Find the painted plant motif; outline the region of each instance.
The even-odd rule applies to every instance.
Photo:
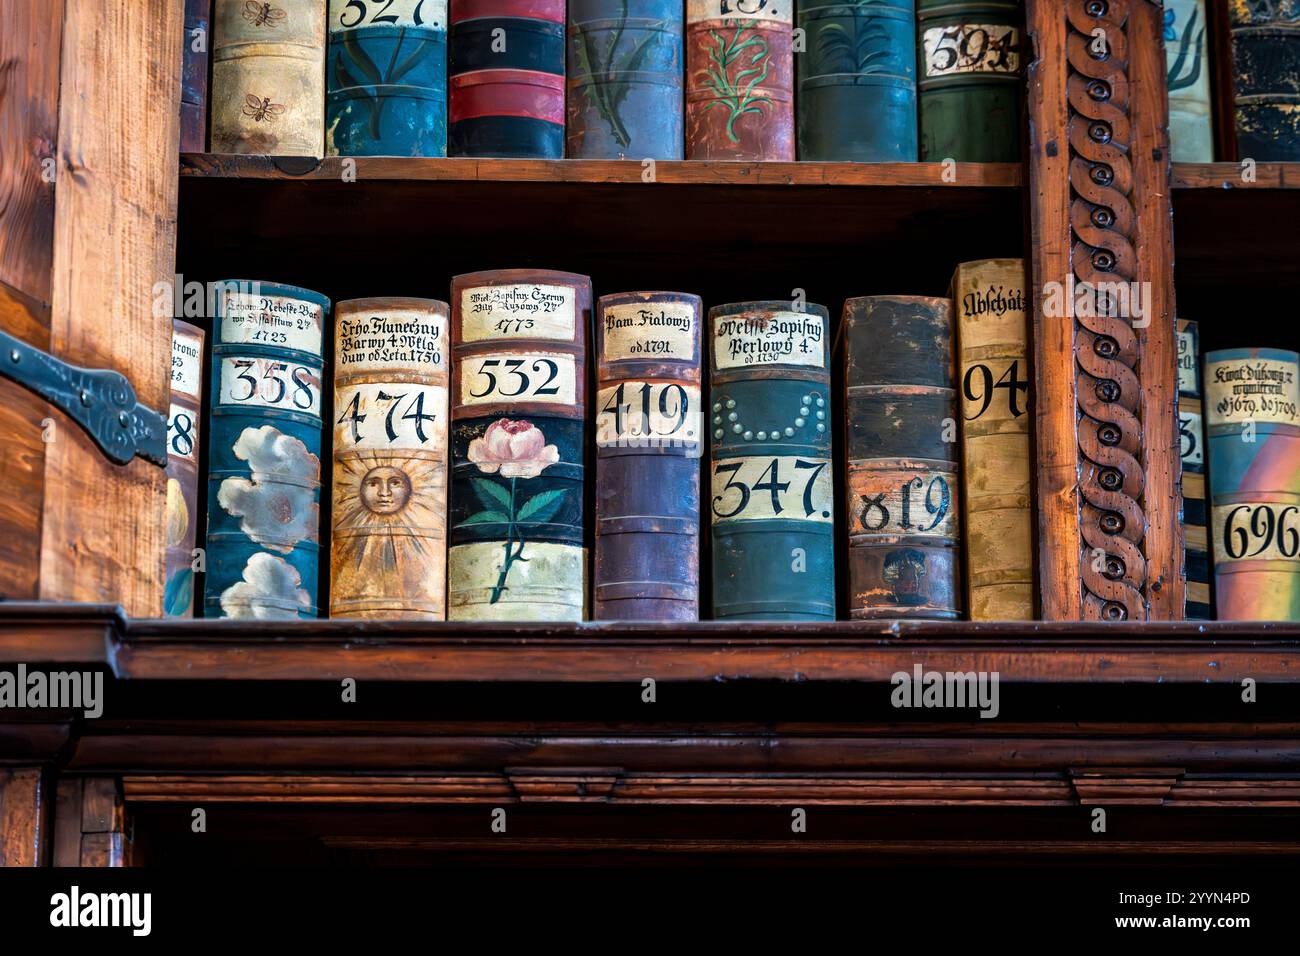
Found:
[[[1166,9],[1164,16],[1164,39],[1168,42],[1177,41],[1177,55],[1168,70],[1168,88],[1170,92],[1190,87],[1196,83],[1201,73],[1201,52],[1204,33],[1204,26],[1197,30],[1197,24],[1199,9],[1193,6],[1186,26],[1179,38],[1175,23],[1176,12],[1173,8]]]
[[[644,35],[621,55],[615,55],[626,28],[628,13],[628,0],[621,0],[616,29],[608,31],[610,38],[603,51],[598,50],[595,30],[582,29],[576,48],[580,71],[598,82],[588,83],[583,89],[585,97],[592,108],[596,110],[620,146],[630,146],[630,137],[619,111],[631,88],[630,84],[613,82],[617,74],[638,72],[644,64],[655,43],[666,35],[662,32],[667,26],[667,21],[660,21],[642,27]]]
[[[742,40],[742,34],[750,29],[744,24],[735,27],[729,39],[710,29],[713,45],[708,51],[711,64],[704,72],[706,85],[720,97],[708,102],[705,109],[723,105],[728,111],[727,134],[732,143],[740,141],[734,127],[739,118],[749,113],[762,114],[765,106],[771,104],[771,98],[754,92],[768,76],[770,65],[770,51],[766,40],[757,31]]]
[[[851,15],[852,25],[851,29],[842,23],[832,22],[825,25],[817,32],[816,49],[823,73],[866,74],[881,72],[905,72],[905,68],[896,65],[891,69],[889,61],[898,57],[891,43],[889,31],[881,20],[863,13],[860,6],[855,6]]]
[[[434,46],[426,41],[426,31],[417,31],[408,38],[412,41],[408,46],[407,28],[401,27],[386,67],[381,71],[354,31],[345,31],[334,64],[336,89],[359,87],[366,92],[353,101],[367,111],[370,136],[376,140],[380,139],[382,114],[389,97],[380,95],[378,87],[398,84],[434,52]],[[410,52],[403,56],[408,47]]]
[[[567,489],[551,489],[521,498],[517,483],[536,477],[560,459],[556,445],[547,445],[544,433],[529,421],[501,419],[490,423],[482,437],[471,440],[466,456],[483,474],[509,480],[508,486],[494,478],[473,477],[469,480],[484,509],[469,516],[462,525],[492,523],[507,524],[507,531],[502,566],[489,603],[497,603],[506,587],[509,571],[515,561],[528,561],[523,552],[526,544],[522,528],[525,524],[546,522],[558,512]]]

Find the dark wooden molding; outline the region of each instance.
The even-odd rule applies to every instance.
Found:
[[[1172,184],[1175,189],[1260,190],[1283,190],[1300,189],[1300,162],[1271,162],[1255,164],[1252,180],[1243,179],[1242,165],[1234,162],[1214,162],[1210,163],[1174,163],[1172,167]]]

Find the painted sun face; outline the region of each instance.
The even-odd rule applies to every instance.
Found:
[[[365,507],[373,513],[383,515],[392,515],[402,510],[411,495],[411,479],[400,469],[390,466],[379,466],[367,471],[360,484],[360,498]]]

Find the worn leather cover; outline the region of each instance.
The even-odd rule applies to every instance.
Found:
[[[167,512],[164,611],[165,616],[193,617],[195,598],[194,551],[197,527],[199,452],[205,333],[202,329],[180,320],[174,320],[167,441],[168,451],[166,508]]]
[[[1300,161],[1300,0],[1232,0],[1229,5],[1238,152],[1239,158],[1259,161]]]

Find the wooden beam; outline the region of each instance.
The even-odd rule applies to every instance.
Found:
[[[49,821],[49,809],[42,769],[38,767],[0,769],[0,866],[40,866],[46,864]]]

